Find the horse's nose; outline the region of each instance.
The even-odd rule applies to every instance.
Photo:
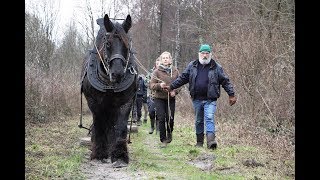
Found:
[[[123,76],[123,74],[121,73],[116,73],[114,72],[111,74],[113,79],[117,82],[120,82]]]

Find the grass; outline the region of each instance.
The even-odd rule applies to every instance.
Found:
[[[223,179],[239,180],[246,179],[294,179],[294,157],[290,156],[293,152],[280,146],[272,145],[272,149],[264,143],[276,142],[287,143],[279,138],[271,139],[267,133],[258,136],[260,141],[250,136],[257,136],[254,132],[244,131],[241,125],[226,122],[217,124],[218,133],[217,137],[218,147],[216,150],[210,150],[205,147],[201,148],[195,148],[196,138],[192,123],[185,123],[178,120],[184,118],[176,118],[175,128],[173,132],[173,141],[165,148],[160,148],[159,133],[148,134],[150,125],[149,119],[147,123],[139,126],[138,133],[132,133],[130,136],[129,152],[130,162],[128,167],[126,173],[144,172],[149,179]],[[25,147],[25,179],[85,179],[83,173],[80,169],[81,165],[84,161],[85,155],[89,152],[88,148],[79,146],[79,138],[86,136],[87,130],[77,128],[78,117],[67,120],[61,120],[47,124],[26,124]],[[255,167],[245,166],[243,162],[252,159],[264,165]],[[91,116],[84,116],[84,126],[88,127],[92,120]],[[259,144],[252,143],[259,142]]]
[[[267,164],[277,164],[272,161],[272,155],[266,150],[258,146],[254,146],[250,144],[237,143],[233,144],[229,142],[223,143],[218,141],[218,148],[215,150],[210,150],[205,147],[203,148],[195,148],[196,138],[192,126],[179,124],[175,129],[173,133],[173,141],[165,148],[160,148],[159,134],[147,134],[150,126],[149,122],[139,127],[139,133],[130,135],[132,144],[129,145],[131,162],[129,167],[132,172],[138,171],[142,171],[146,173],[150,179],[235,179],[293,179],[292,175],[288,175],[282,172],[277,171],[277,168],[281,169],[281,167],[270,166]],[[205,163],[211,163],[212,165],[211,169],[206,169],[204,170],[190,163],[202,158]],[[242,163],[246,160],[251,160],[253,159],[264,166],[248,167]],[[287,160],[286,163],[292,166],[293,161]],[[207,157],[215,157],[212,159]],[[224,140],[223,138],[219,140]]]
[[[69,120],[53,122],[46,124],[26,124],[25,145],[25,179],[74,179],[84,179],[83,173],[79,170],[85,154],[88,150],[86,148],[79,146],[79,139],[77,138],[84,136],[86,132],[83,130],[78,128],[76,119],[71,119]]]

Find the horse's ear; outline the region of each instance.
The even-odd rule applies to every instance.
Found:
[[[104,19],[104,23],[105,29],[108,31],[106,32],[111,32],[113,29],[113,25],[109,18],[107,14],[105,14]]]
[[[123,23],[122,22],[122,26],[126,33],[128,33],[129,29],[130,29],[132,24],[131,17],[130,15],[127,15],[127,17]]]

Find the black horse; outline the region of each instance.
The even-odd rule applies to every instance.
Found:
[[[129,14],[122,23],[110,20],[107,14],[103,18],[97,19],[97,23],[100,27],[95,43],[94,48],[86,55],[81,75],[81,89],[87,101],[90,110],[93,116],[93,120],[91,136],[91,142],[92,142],[90,159],[97,159],[102,160],[110,157],[113,164],[117,167],[126,166],[129,162],[128,150],[127,146],[128,120],[137,89],[137,69],[132,48],[131,39],[128,34],[132,22]]]

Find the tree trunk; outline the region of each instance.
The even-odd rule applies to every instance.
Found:
[[[162,35],[163,19],[163,0],[160,0],[160,9],[158,15],[159,13],[159,27],[158,42],[158,54],[160,55],[162,51],[161,47],[162,43]]]
[[[181,1],[178,1],[178,3],[176,15],[176,25],[177,31],[175,43],[176,43],[175,50],[174,64],[178,69],[180,54],[180,7]]]

